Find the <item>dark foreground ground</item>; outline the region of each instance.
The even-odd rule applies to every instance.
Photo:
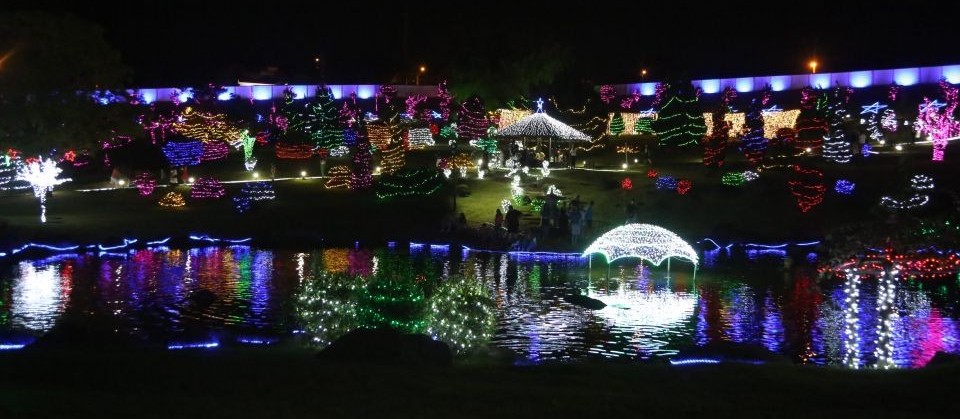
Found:
[[[440,368],[326,364],[315,359],[311,350],[292,348],[219,349],[188,352],[102,352],[78,353],[73,351],[0,353],[0,418],[47,417],[206,417],[489,417],[889,417],[955,417],[957,406],[956,390],[960,384],[960,366],[950,365],[903,371],[857,371],[787,365],[672,366],[665,364],[630,365],[589,363],[522,367],[491,361],[461,362],[451,368]]]

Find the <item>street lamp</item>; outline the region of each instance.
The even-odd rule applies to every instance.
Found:
[[[816,73],[816,69],[818,65],[818,62],[815,60],[811,60],[808,64],[808,65],[811,69],[814,74]]]
[[[425,65],[421,65],[418,70],[419,70],[416,77],[416,85],[418,85],[419,87],[420,81],[420,77],[425,73],[426,69]]]
[[[642,84],[647,73],[647,70],[645,69],[641,69],[641,73],[640,71],[641,77],[641,82]]]

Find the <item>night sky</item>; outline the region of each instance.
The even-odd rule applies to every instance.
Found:
[[[580,2],[569,8],[546,2],[505,2],[509,8],[490,2],[384,2],[383,6],[364,1],[294,3],[281,1],[261,2],[256,8],[228,2],[132,1],[119,8],[115,2],[62,2],[42,0],[6,1],[0,9],[34,8],[67,11],[102,25],[108,41],[121,52],[125,63],[133,69],[133,85],[154,86],[207,82],[232,83],[271,65],[279,68],[281,77],[289,82],[324,81],[332,83],[401,82],[423,63],[429,68],[425,82],[447,77],[457,64],[474,55],[500,61],[543,45],[556,44],[572,48],[574,58],[566,77],[598,83],[637,81],[641,67],[650,70],[646,79],[804,73],[808,59],[817,56],[821,72],[960,63],[960,36],[956,30],[958,10],[917,2],[873,1],[858,5],[787,1],[759,3],[767,6],[720,6],[739,2]],[[320,56],[323,69],[316,69],[314,59]]]

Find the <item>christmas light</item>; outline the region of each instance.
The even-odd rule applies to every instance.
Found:
[[[307,113],[299,122],[301,123],[295,127],[309,134],[314,143],[314,147],[329,149],[343,144],[342,131],[338,123],[339,111],[334,103],[332,91],[327,87],[319,87],[316,92],[316,96],[312,102],[307,105]]]
[[[823,138],[827,131],[827,124],[823,114],[825,110],[823,109],[822,98],[818,98],[813,89],[806,87],[801,92],[801,111],[797,121],[796,128],[797,133],[795,142],[798,149],[805,149],[810,148],[810,152],[819,153],[823,143]]]
[[[743,132],[746,122],[746,114],[742,112],[730,112],[724,114],[723,118],[724,122],[728,123],[730,127],[729,130],[732,134],[737,135]],[[705,136],[709,136],[713,134],[713,128],[712,113],[703,113],[704,121],[706,128]]]
[[[631,190],[633,187],[633,183],[631,179],[629,178],[624,178],[621,182],[621,189],[627,191]]]
[[[199,141],[193,141],[181,142],[169,141],[161,148],[171,166],[177,167],[184,166],[191,166],[200,164],[203,153],[203,143]]]
[[[185,201],[182,194],[175,192],[169,192],[159,201],[159,205],[163,207],[176,208],[185,206]]]
[[[625,128],[625,124],[624,119],[619,112],[613,115],[608,126],[608,130],[611,135],[617,136],[624,132]]]
[[[612,85],[604,85],[599,88],[599,94],[602,102],[608,105],[615,96],[615,91]]]
[[[849,142],[846,137],[844,126],[844,120],[847,116],[847,112],[843,105],[849,100],[848,89],[837,87],[832,90],[829,99],[829,104],[827,110],[827,119],[829,123],[829,130],[824,137],[823,152],[824,159],[830,162],[844,164],[850,162],[853,156]]]
[[[495,135],[499,137],[530,137],[557,138],[567,140],[571,140],[590,141],[590,137],[575,129],[557,120],[542,112],[538,112],[524,118],[509,126],[497,131]]]
[[[677,180],[670,176],[659,176],[655,182],[655,186],[657,190],[668,190],[672,191],[676,189],[677,185]]]
[[[741,139],[741,149],[745,156],[748,162],[755,165],[760,163],[767,149],[768,142],[764,135],[764,129],[765,123],[763,109],[762,108],[769,96],[763,96],[759,100],[756,98],[751,101],[750,107],[748,112],[745,116],[745,124],[748,130]]]
[[[402,147],[399,144],[383,150],[381,158],[381,172],[385,174],[391,174],[403,168],[405,164],[405,153]]]
[[[842,179],[836,181],[834,189],[838,194],[845,195],[851,195],[855,187],[854,183],[848,180]]]
[[[41,208],[41,223],[46,223],[46,196],[58,185],[71,180],[71,179],[58,177],[62,171],[53,160],[49,159],[31,162],[20,166],[16,176],[16,180],[27,181],[31,186],[35,196],[39,199]]]
[[[147,196],[151,195],[154,190],[156,186],[156,181],[153,176],[146,172],[142,172],[134,178],[133,184],[138,190],[140,196]]]
[[[543,167],[539,168],[542,177],[548,177],[550,173],[549,165],[549,161],[545,160],[543,160],[541,166]]]
[[[887,132],[896,132],[899,124],[897,122],[896,116],[896,112],[892,109],[885,109],[879,125]]]
[[[482,100],[477,96],[473,96],[461,104],[458,119],[458,136],[467,140],[467,141],[476,139],[484,136],[490,124],[486,117],[485,110]]]
[[[521,109],[498,109],[497,112],[499,115],[497,129],[502,129],[513,124],[527,116],[531,115],[532,111]]]
[[[648,178],[653,179],[657,178],[658,174],[658,172],[654,169],[650,168],[652,169],[648,169],[646,176]]]
[[[764,137],[769,139],[778,138],[778,131],[782,129],[794,129],[801,110],[795,109],[794,110],[782,111],[770,111],[766,110],[762,112],[764,124]]]
[[[201,161],[211,161],[223,159],[227,157],[229,150],[227,143],[215,140],[213,141],[205,142],[201,145],[203,149],[201,157]]]
[[[697,96],[691,93],[691,86],[668,86],[664,86],[666,93],[670,93],[670,97],[658,112],[658,118],[653,123],[654,130],[661,145],[685,146],[699,142],[706,133],[706,126],[701,112],[697,104],[698,100]],[[658,100],[662,93],[658,90]]]
[[[371,145],[366,135],[366,130],[361,123],[357,137],[356,144],[356,148],[353,154],[353,170],[351,176],[350,189],[359,190],[363,190],[371,187],[373,182],[371,171]]]
[[[557,197],[562,197],[563,195],[561,190],[554,185],[550,184],[552,185],[549,185],[546,191],[546,195],[553,195]]]
[[[726,186],[733,186],[738,187],[743,185],[746,181],[745,177],[744,177],[742,172],[729,172],[724,174],[721,178],[721,183]]]
[[[172,130],[182,135],[187,138],[198,140],[202,142],[223,141],[235,146],[242,141],[244,131],[227,122],[225,114],[213,114],[202,112],[196,112],[190,107],[186,107],[178,120],[172,124]]]
[[[911,188],[917,191],[929,190],[933,190],[935,185],[933,179],[929,176],[921,174],[911,176],[910,182]]]
[[[439,190],[443,185],[443,180],[439,177],[439,173],[435,169],[420,168],[418,169],[402,169],[391,175],[385,175],[380,178],[377,187],[377,197],[381,199],[385,199],[403,196],[428,196]]]
[[[826,188],[822,183],[823,173],[816,169],[810,169],[804,168],[798,165],[793,166],[795,179],[787,182],[791,192],[797,200],[797,204],[801,211],[805,213],[822,202]]]
[[[916,193],[909,197],[901,200],[892,198],[888,196],[881,197],[880,205],[888,209],[901,210],[907,210],[917,208],[926,205],[930,199],[929,195]]]
[[[222,184],[217,179],[206,177],[201,177],[191,187],[191,199],[217,199],[223,197],[225,194],[225,190]]]
[[[884,136],[881,130],[881,125],[878,112],[883,109],[888,107],[877,102],[872,104],[867,106],[861,106],[862,110],[860,113],[861,117],[860,123],[866,126],[869,133],[869,138],[882,144],[884,143]],[[863,115],[867,115],[864,119]]]
[[[463,353],[484,346],[492,336],[496,325],[496,318],[490,292],[481,282],[461,277],[451,277],[442,283],[430,297],[428,324],[427,333],[436,339],[448,344],[455,353]]]
[[[855,369],[859,368],[860,364],[859,351],[860,353],[860,330],[858,317],[860,292],[859,293],[860,279],[859,275],[852,273],[847,273],[844,288],[845,297],[844,306],[844,329],[845,339],[844,343],[845,349],[844,360],[844,364],[849,367]]]
[[[410,149],[421,149],[430,146],[434,146],[435,142],[432,134],[429,128],[412,128],[408,130],[409,143]]]
[[[387,148],[391,142],[393,134],[393,127],[385,122],[378,122],[367,125],[367,131],[370,145],[376,150],[381,151]]]
[[[960,122],[955,119],[953,114],[960,100],[957,89],[945,80],[941,80],[939,84],[942,96],[946,99],[946,104],[940,104],[936,101],[932,102],[925,97],[919,108],[919,114],[914,124],[917,133],[929,136],[933,143],[933,161],[942,161],[947,143],[950,138],[960,136]]]
[[[340,166],[335,166],[328,171],[328,179],[325,183],[325,187],[329,189],[342,188],[349,188],[352,174],[350,170],[347,166],[339,165]]]
[[[677,182],[676,190],[678,194],[683,195],[688,193],[692,187],[692,183],[690,180],[684,179]]]
[[[687,243],[674,233],[661,227],[648,224],[627,224],[613,229],[602,235],[583,252],[584,257],[594,253],[603,254],[609,263],[621,258],[633,257],[640,258],[658,266],[665,260],[676,257],[698,264],[698,257],[696,251]]]
[[[313,146],[306,144],[289,144],[278,142],[275,146],[275,153],[277,158],[282,159],[308,159],[313,156],[314,152]]]
[[[346,156],[350,153],[350,149],[346,146],[338,146],[329,150],[329,153],[330,157],[342,157]]]
[[[244,183],[243,187],[241,188],[240,195],[251,201],[258,201],[275,200],[275,194],[273,186],[271,182],[260,181],[262,182],[250,182]]]
[[[421,104],[426,102],[427,98],[426,96],[418,95],[409,95],[405,100],[406,109],[406,113],[412,120],[417,113],[417,107]]]

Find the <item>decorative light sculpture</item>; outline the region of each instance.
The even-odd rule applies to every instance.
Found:
[[[603,254],[608,263],[623,258],[639,258],[658,266],[665,260],[675,257],[689,261],[696,265],[698,264],[698,257],[696,251],[686,242],[674,233],[661,227],[648,224],[627,224],[613,229],[604,234],[595,241],[582,254],[586,256],[595,253]]]
[[[848,180],[840,179],[835,184],[834,190],[839,194],[844,195],[851,195],[855,187],[854,183]]]
[[[185,202],[182,194],[175,192],[169,192],[159,201],[159,205],[165,207],[176,208],[185,206]]]
[[[71,180],[68,178],[57,178],[62,171],[51,158],[38,162],[37,161],[22,165],[17,173],[16,180],[22,180],[27,182],[32,186],[35,196],[40,199],[41,213],[41,222],[45,224],[46,220],[45,214],[46,210],[45,203],[47,194],[52,191],[55,186]]]
[[[201,177],[191,186],[191,199],[217,199],[223,197],[225,194],[225,190],[222,184],[217,179],[206,177]]]

